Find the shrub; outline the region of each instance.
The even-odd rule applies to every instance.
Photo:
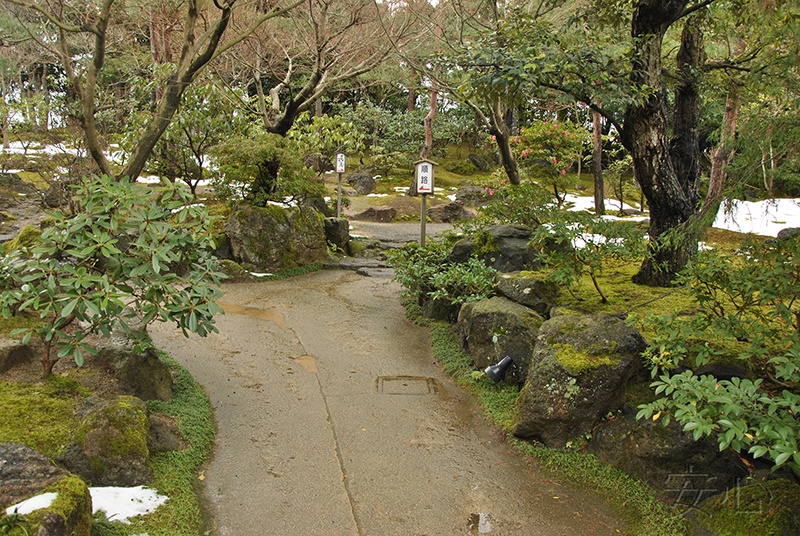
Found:
[[[788,466],[800,475],[800,425],[797,419],[800,408],[798,385],[800,381],[800,329],[798,301],[800,297],[800,241],[788,240],[765,244],[750,243],[735,257],[723,257],[710,252],[701,253],[680,276],[679,282],[687,285],[702,309],[690,319],[678,318],[674,315],[650,316],[645,320],[655,333],[647,357],[655,381],[651,384],[662,397],[653,403],[640,406],[639,417],[661,419],[666,424],[673,418],[696,437],[716,435],[721,450],[729,447],[738,452],[745,451],[755,457],[769,456],[775,467]],[[720,380],[708,375],[697,376],[692,370],[675,370],[682,365],[700,366],[722,356],[735,359],[747,368],[760,369],[763,378]]]
[[[435,242],[422,247],[415,243],[389,252],[389,259],[395,269],[395,279],[403,285],[406,295],[417,299],[418,303],[429,300],[442,300],[452,304],[460,304],[487,298],[493,294],[495,270],[487,266],[480,260],[473,257],[465,263],[454,263],[449,260],[449,245],[445,242]]]
[[[54,222],[41,235],[39,245],[30,250],[23,248],[0,260],[0,308],[5,319],[22,312],[34,313],[45,321],[43,325],[20,329],[11,334],[23,335],[26,343],[35,334],[44,344],[42,360],[45,375],[50,374],[56,361],[71,354],[78,365],[82,365],[84,352],[94,352],[84,341],[86,334],[98,332],[108,338],[112,329],[129,330],[123,319],[139,316],[146,324],[156,320],[174,322],[187,334],[191,332],[204,336],[215,329],[212,317],[222,310],[213,301],[222,294],[218,287],[222,275],[216,271],[208,212],[204,206],[190,204],[192,196],[188,189],[165,181],[151,191],[135,184],[104,177],[84,180],[73,195],[73,203],[80,211],[71,217],[59,211],[52,214]]]

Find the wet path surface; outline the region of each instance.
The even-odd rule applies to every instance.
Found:
[[[187,339],[168,326],[151,326],[153,342],[185,365],[210,396],[219,428],[217,450],[204,475],[213,533],[222,536],[305,535],[467,535],[471,534],[572,535],[624,533],[624,528],[599,500],[566,487],[544,475],[522,457],[511,452],[481,416],[470,396],[453,386],[438,369],[431,356],[428,331],[407,321],[397,298],[398,284],[345,271],[325,271],[282,282],[225,285],[224,316],[218,317],[219,334]]]

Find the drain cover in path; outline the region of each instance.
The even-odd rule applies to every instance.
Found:
[[[436,380],[432,378],[421,376],[380,376],[378,380],[377,388],[379,393],[384,394],[417,395],[436,394]]]

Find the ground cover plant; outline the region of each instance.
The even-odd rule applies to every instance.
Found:
[[[96,514],[92,529],[92,536],[125,536],[144,533],[156,536],[196,536],[204,531],[202,509],[196,490],[196,484],[203,465],[211,455],[216,432],[211,405],[202,389],[185,369],[163,352],[157,352],[158,356],[168,367],[173,377],[173,397],[169,402],[147,401],[149,413],[164,416],[177,424],[184,445],[182,449],[150,456],[154,472],[153,488],[169,499],[151,515],[133,517],[130,524],[107,520],[102,511]],[[39,450],[53,459],[67,446],[79,422],[73,413],[82,398],[109,387],[110,378],[99,380],[107,375],[92,365],[91,369],[67,367],[59,374],[54,374],[37,384],[24,381],[3,381],[3,387],[0,391],[0,401],[6,410],[0,416],[0,442],[18,442]],[[9,529],[8,535],[22,536],[25,518],[21,515]],[[0,525],[11,516],[0,516]]]

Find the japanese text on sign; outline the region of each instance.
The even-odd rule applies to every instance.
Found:
[[[432,193],[433,189],[433,168],[431,164],[426,162],[418,164],[417,171],[417,177],[418,181],[417,186],[418,193]]]
[[[346,164],[346,155],[341,153],[340,153],[336,155],[336,172],[339,173],[343,173],[345,172]]]

